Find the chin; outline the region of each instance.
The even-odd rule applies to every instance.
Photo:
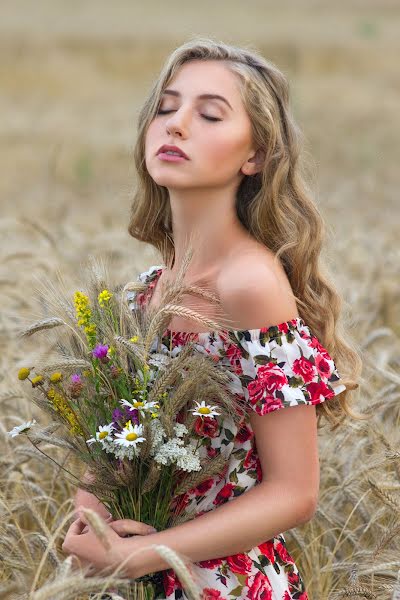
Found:
[[[181,190],[189,187],[193,187],[192,183],[188,185],[188,184],[183,181],[180,177],[168,175],[162,174],[164,175],[154,175],[150,173],[151,176],[155,183],[160,186],[165,187],[169,189],[177,189]]]

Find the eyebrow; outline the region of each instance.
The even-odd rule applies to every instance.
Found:
[[[197,96],[197,98],[202,99],[215,99],[220,100],[227,104],[231,110],[233,110],[232,106],[230,104],[227,99],[220,95],[216,94],[204,93],[206,94],[201,94]],[[162,94],[166,94],[178,97],[181,97],[181,95],[178,91],[170,89],[165,89]]]

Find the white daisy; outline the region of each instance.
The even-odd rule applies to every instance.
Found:
[[[33,425],[37,423],[38,422],[34,419],[31,421],[29,421],[22,424],[18,426],[16,426],[11,430],[7,433],[10,437],[14,437],[29,430]]]
[[[85,442],[89,445],[97,441],[101,442],[104,448],[104,443],[106,440],[110,441],[112,440],[111,436],[112,430],[113,432],[114,427],[112,423],[108,424],[110,425],[100,425],[97,432],[96,431],[96,436],[95,438],[91,438]]]
[[[121,433],[115,433],[114,443],[119,444],[123,446],[135,446],[140,442],[146,441],[144,437],[141,437],[143,432],[143,425],[132,425],[132,423],[129,419]]]
[[[221,413],[216,412],[217,406],[214,406],[206,405],[204,400],[203,400],[200,405],[196,400],[197,407],[196,409],[191,411],[193,415],[200,416],[205,417],[203,416],[207,416],[211,417],[219,415]]]
[[[153,408],[159,408],[159,404],[156,402],[150,402],[133,400],[130,402],[125,399],[121,399],[120,402],[122,405],[127,406],[130,410],[137,409],[142,417],[146,416],[144,415],[149,411],[153,412]]]

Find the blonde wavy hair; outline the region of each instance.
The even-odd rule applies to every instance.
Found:
[[[368,416],[354,413],[350,408],[349,397],[351,391],[359,387],[362,364],[360,350],[339,321],[343,300],[329,279],[326,267],[321,264],[320,254],[324,239],[325,225],[302,176],[298,162],[302,143],[302,134],[289,111],[289,84],[283,73],[252,48],[234,46],[209,38],[195,37],[175,49],[166,61],[139,113],[137,138],[134,150],[134,159],[138,177],[131,210],[128,232],[135,239],[149,243],[158,250],[166,264],[174,264],[174,243],[172,235],[172,218],[168,191],[165,187],[157,185],[148,172],[145,163],[145,135],[149,125],[157,113],[162,93],[181,66],[190,60],[219,60],[238,77],[242,100],[252,123],[252,129],[255,145],[265,151],[264,169],[255,175],[244,176],[237,190],[235,207],[239,219],[253,237],[273,252],[282,262],[297,302],[300,316],[333,357],[346,389],[335,398],[316,406],[319,426],[323,413],[335,430],[347,415],[362,421]]]

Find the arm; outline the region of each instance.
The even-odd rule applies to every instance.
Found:
[[[148,536],[128,538],[123,538],[125,557],[132,551],[140,548],[141,552],[137,554],[127,563],[126,574],[130,577],[140,577],[146,574],[171,568],[150,546],[154,544],[162,544],[196,562],[218,558],[245,552],[278,534],[310,519],[313,513],[315,504],[294,486],[279,482],[263,482],[244,494],[201,516],[175,527]]]
[[[83,507],[92,509],[105,519],[109,518],[110,512],[98,499],[94,494],[90,493],[85,490],[78,488],[74,499],[75,513],[74,518],[76,519],[78,516],[78,508]],[[84,482],[93,482],[94,478],[88,468],[83,477]]]
[[[224,557],[248,551],[278,534],[304,523],[311,519],[316,509],[319,483],[319,464],[317,448],[316,406],[299,405],[278,410],[262,416],[252,412],[250,416],[250,422],[254,431],[258,453],[263,475],[263,481],[248,491],[217,508],[178,526],[141,538],[123,538],[122,549],[124,557],[137,548],[143,550],[128,561],[126,571],[129,577],[137,577],[171,567],[150,546],[154,544],[163,544],[196,562]]]

